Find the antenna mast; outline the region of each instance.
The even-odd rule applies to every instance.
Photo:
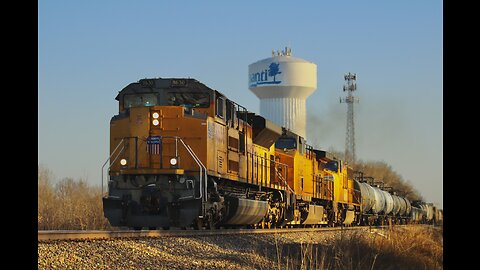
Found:
[[[349,72],[350,73],[343,75],[346,82],[343,88],[343,92],[347,91],[347,97],[340,98],[340,103],[347,103],[347,121],[346,130],[345,153],[345,159],[347,163],[351,163],[355,162],[356,158],[355,149],[354,114],[354,108],[353,104],[359,102],[359,99],[353,96],[353,91],[357,90],[356,79],[356,75],[354,72],[353,74]]]

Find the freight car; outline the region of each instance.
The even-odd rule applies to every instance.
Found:
[[[104,214],[112,226],[124,226],[139,229],[146,227],[151,229],[177,227],[207,228],[248,226],[259,227],[290,226],[350,225],[369,224],[392,220],[396,222],[407,222],[407,218],[414,212],[409,201],[361,179],[354,179],[352,168],[326,151],[315,149],[306,143],[304,138],[248,110],[215,90],[194,79],[186,78],[156,78],[139,80],[124,87],[116,97],[119,107],[118,113],[110,119],[110,156],[102,168],[102,188],[104,170],[108,171],[108,194],[103,197]]]
[[[385,224],[389,223],[398,224],[407,224],[411,219],[412,206],[410,202],[407,198],[397,195],[397,193],[390,188],[385,187],[382,182],[377,182],[371,177],[365,177],[362,172],[356,172],[355,181],[355,185],[360,189],[362,206],[362,219],[360,224],[364,225]],[[386,191],[390,189],[390,192]]]

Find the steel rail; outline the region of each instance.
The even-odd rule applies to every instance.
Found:
[[[358,226],[360,227],[331,227],[309,228],[285,228],[263,229],[228,229],[206,230],[143,230],[139,231],[131,230],[120,231],[81,230],[62,230],[38,231],[38,242],[61,240],[63,241],[76,240],[87,240],[106,239],[129,238],[158,237],[185,237],[204,236],[227,235],[256,234],[294,233],[303,232],[339,231],[346,230],[353,230],[377,228],[379,227]]]

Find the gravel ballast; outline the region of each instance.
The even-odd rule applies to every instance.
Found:
[[[350,230],[261,234],[221,235],[181,237],[176,236],[149,238],[73,241],[38,242],[38,269],[398,269],[393,266],[402,265],[403,269],[443,269],[443,231],[421,226],[416,227],[389,229],[368,229]]]
[[[183,237],[168,237],[133,239],[74,241],[64,241],[42,242],[38,244],[38,269],[44,269],[270,269],[278,267],[278,260],[286,257],[289,252],[297,252],[299,248],[312,243],[326,245],[342,232],[303,232],[301,233],[233,235]],[[342,233],[350,233],[346,231]]]

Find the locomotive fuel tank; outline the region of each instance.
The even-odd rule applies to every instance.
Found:
[[[354,211],[350,210],[348,210],[347,212],[346,210],[345,216],[345,220],[344,218],[343,224],[348,225],[349,225],[353,222],[355,218],[355,214]]]
[[[323,224],[327,222],[324,219],[324,208],[323,206],[315,205],[309,205],[309,209],[307,218],[301,223],[306,225],[317,224]]]
[[[265,201],[253,200],[231,197],[227,197],[229,213],[227,218],[225,224],[234,225],[238,225],[255,224],[260,222],[267,213],[268,209],[268,203]]]

